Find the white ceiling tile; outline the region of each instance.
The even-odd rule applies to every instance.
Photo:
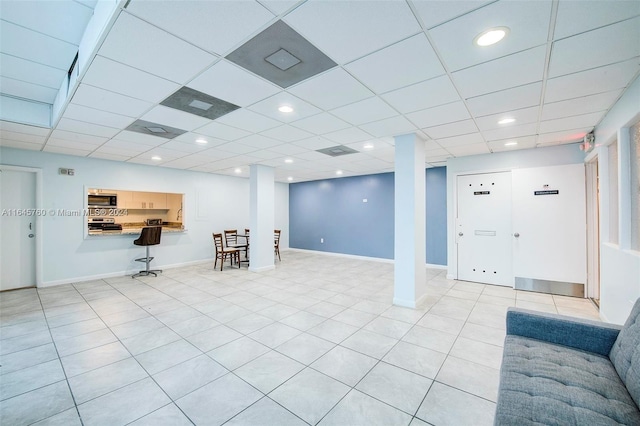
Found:
[[[48,139],[45,148],[50,147],[57,147],[76,150],[85,151],[86,153],[90,152],[94,150],[98,147],[98,144],[90,144],[83,141],[74,140],[62,139],[52,137]]]
[[[172,108],[161,105],[158,105],[145,114],[140,118],[143,120],[168,126],[188,131],[191,131],[212,122],[210,119],[202,117]]]
[[[2,89],[2,93],[5,94],[17,97],[34,100],[45,103],[52,104],[57,96],[58,90],[19,80],[2,76],[0,79],[0,86]]]
[[[557,119],[553,120],[541,121],[539,132],[542,133],[549,133],[559,131],[563,131],[571,129],[584,128],[593,128],[603,117],[606,111],[602,111],[598,112],[581,115]]]
[[[144,152],[154,148],[148,145],[137,144],[129,142],[112,139],[107,142],[98,148],[94,151],[112,155],[120,155],[129,157],[129,158],[137,155]]]
[[[31,30],[21,26],[3,20],[0,26],[0,39],[2,39],[2,52],[17,57],[62,70],[69,70],[78,49],[77,45],[48,36],[36,30]]]
[[[413,132],[417,131],[417,128],[403,116],[397,116],[390,118],[381,120],[361,125],[362,129],[376,137],[390,136],[394,136]]]
[[[372,92],[341,68],[334,68],[332,70],[306,80],[288,89],[292,93],[321,108],[327,110],[335,108],[362,100],[373,96]]]
[[[118,93],[154,103],[162,100],[180,88],[178,84],[152,75],[150,74],[97,55],[83,78],[84,83]]]
[[[282,123],[251,111],[244,109],[238,109],[217,119],[217,122],[248,131],[258,133],[281,125]],[[206,129],[206,126],[197,130],[200,132]]]
[[[0,2],[0,14],[3,20],[14,23],[75,45],[79,44],[86,27],[93,14],[93,8],[85,6],[75,2],[65,1],[5,1]]]
[[[193,142],[189,142],[179,141],[174,139],[159,146],[159,148],[171,150],[180,152],[185,153],[193,153],[202,151],[210,148],[209,144],[200,144]]]
[[[632,19],[554,42],[549,67],[549,77],[555,77],[581,71],[622,61],[640,56],[640,17]]]
[[[536,144],[537,136],[533,136],[521,137],[502,140],[491,141],[487,143],[492,152],[497,152],[518,150],[525,149],[535,148]],[[517,141],[517,145],[512,145],[510,144]]]
[[[556,132],[547,133],[538,135],[537,144],[538,146],[543,145],[554,145],[572,143],[578,142],[582,142],[584,136],[592,130],[591,128],[583,128],[581,129],[574,129]]]
[[[196,131],[201,134],[229,141],[235,140],[249,135],[250,132],[216,122],[213,122],[200,128]]]
[[[192,158],[187,159],[183,158],[175,159],[176,160],[171,160],[163,164],[163,167],[166,167],[180,169],[187,169],[205,164],[207,161],[201,158],[192,159]]]
[[[288,123],[313,115],[320,113],[321,110],[298,98],[284,91],[277,94],[250,106],[248,109],[283,122]],[[282,106],[288,106],[294,109],[292,112],[286,113],[281,112],[277,109]]]
[[[271,96],[280,91],[280,88],[269,82],[225,60],[221,60],[192,81],[187,86],[236,105],[244,107]]]
[[[152,160],[146,153],[144,154],[139,155],[141,156],[134,157],[126,161],[129,163],[132,163],[153,166],[158,166],[168,161],[169,160]]]
[[[581,97],[588,95],[610,91],[626,87],[640,69],[640,65],[636,59],[631,60],[570,75],[549,79],[547,83],[545,97],[545,102],[553,102]]]
[[[482,116],[507,112],[515,110],[534,106],[539,104],[542,86],[541,82],[526,85],[496,92],[468,99],[467,104],[471,112],[475,116]]]
[[[438,148],[434,149],[425,151],[425,157],[426,161],[430,161],[429,160],[434,158],[435,157],[439,157],[444,155],[448,155],[448,152],[443,148]]]
[[[433,27],[463,15],[471,11],[479,8],[491,2],[491,1],[472,0],[464,1],[436,0],[411,0],[414,6],[425,27],[429,29]]]
[[[187,41],[208,51],[223,55],[239,43],[262,28],[273,19],[274,15],[257,2],[239,1],[147,2],[143,1],[129,4],[128,11],[161,28]]]
[[[5,147],[11,148],[15,148],[29,150],[34,150],[38,151],[42,149],[44,143],[31,143],[18,140],[7,139],[0,137],[0,146]]]
[[[554,39],[562,38],[584,32],[632,17],[640,14],[640,3],[636,1],[622,0],[592,0],[588,2],[576,1],[559,1],[554,34]]]
[[[0,121],[0,130],[14,132],[18,133],[31,134],[41,136],[46,136],[50,133],[50,128],[46,128],[28,125],[6,121]]]
[[[301,147],[296,145],[290,144],[283,144],[269,148],[269,150],[280,154],[281,155],[290,156],[294,156],[298,154],[304,153],[309,151],[309,149]]]
[[[193,155],[183,157],[184,159],[188,159],[203,158],[209,161],[223,159],[232,157],[236,155],[235,153],[231,153],[226,151],[222,151],[216,148],[211,148],[204,151],[199,152],[196,154],[191,154]]]
[[[191,79],[206,67],[212,64],[217,57],[202,50],[123,11],[119,16],[116,22],[99,50],[100,55],[181,84]]]
[[[277,140],[273,139],[260,135],[251,135],[244,138],[240,139],[235,142],[245,145],[259,149],[263,149],[283,144],[282,141]],[[225,144],[222,148],[224,149]]]
[[[523,137],[525,136],[536,135],[537,123],[528,123],[530,124],[525,124],[506,127],[483,131],[482,134],[487,141],[498,140],[510,138]]]
[[[50,138],[63,139],[61,140],[77,141],[85,144],[92,145],[100,145],[108,140],[108,137],[101,137],[93,135],[83,134],[67,131],[59,129],[56,129],[51,132]]]
[[[109,127],[119,128],[123,128],[132,123],[136,119],[126,116],[112,113],[76,104],[69,104],[64,112],[64,117],[72,119],[101,125]]]
[[[63,80],[67,74],[64,70],[58,69],[10,55],[0,53],[0,62],[3,66],[0,70],[0,75],[11,78],[24,81],[53,89],[58,90]]]
[[[447,150],[456,157],[474,155],[490,153],[486,143],[478,143],[477,144],[456,146],[448,147]]]
[[[332,147],[336,145],[336,143],[325,139],[321,137],[316,137],[311,138],[299,141],[294,142],[293,144],[304,148],[310,150],[314,151],[320,149]],[[303,153],[301,158],[312,160],[319,158],[324,158],[324,154],[317,153],[319,156],[314,155],[316,154],[311,154],[311,158],[307,157],[310,153]]]
[[[546,45],[533,48],[458,71],[452,74],[453,80],[464,98],[468,98],[530,83],[542,81],[545,67]]]
[[[440,105],[446,104],[460,99],[458,94],[449,77],[445,75],[381,95],[386,101],[402,113],[407,113],[429,108]]]
[[[278,159],[276,161],[269,162],[274,166],[280,166],[284,164],[284,159],[282,154],[266,149],[261,150],[252,152],[250,156],[263,160],[273,160]],[[260,164],[265,164],[265,162],[261,160]]]
[[[169,161],[169,160],[183,157],[187,155],[187,152],[178,151],[167,149],[163,146],[151,148],[147,153],[137,156],[141,157],[142,155],[150,157],[157,156],[161,157],[163,162]]]
[[[346,144],[363,141],[371,139],[371,135],[364,131],[356,127],[350,127],[345,129],[323,135],[325,138],[337,143]]]
[[[72,103],[131,117],[138,117],[150,108],[153,104],[149,102],[136,99],[116,93],[82,83],[76,91],[72,99]]]
[[[119,140],[152,146],[157,146],[167,142],[169,139],[151,135],[141,133],[124,130],[119,133],[115,138]]]
[[[323,52],[339,63],[345,63],[401,40],[420,31],[420,27],[408,6],[405,2],[388,1],[345,1],[343,2],[306,2],[287,15],[284,20]]]
[[[497,129],[531,123],[536,123],[538,118],[539,106],[526,108],[504,112],[505,113],[494,114],[480,117],[476,117],[475,121],[481,131],[488,130]],[[505,124],[499,124],[498,122],[504,119],[514,119],[514,122]]]
[[[129,160],[132,156],[108,153],[100,151],[95,151],[89,155],[89,157],[115,161],[125,161]]]
[[[314,135],[303,130],[287,125],[282,126],[278,127],[261,132],[261,135],[271,138],[279,140],[285,142],[291,142],[308,138]]]
[[[419,127],[422,128],[426,128],[454,122],[471,118],[463,102],[461,101],[452,103],[407,114],[406,117]]]
[[[478,129],[474,121],[469,119],[447,124],[425,128],[423,129],[429,137],[434,139],[443,138],[478,132]]]
[[[89,135],[98,136],[106,138],[110,138],[116,135],[120,130],[116,128],[103,126],[62,117],[55,129],[64,130],[85,135]]]
[[[439,145],[448,150],[451,147],[464,145],[479,144],[484,143],[484,139],[480,133],[470,133],[472,134],[461,135],[452,137],[437,139],[436,141]]]
[[[43,144],[46,140],[46,136],[29,134],[24,133],[20,133],[2,129],[0,132],[0,140],[10,140],[28,143],[33,144]]]
[[[552,1],[548,0],[530,1],[532,2],[510,1],[495,2],[430,30],[429,31],[436,48],[451,72],[540,45],[546,44],[547,40]],[[500,42],[488,47],[478,47],[473,42],[474,38],[485,30],[502,26],[510,27],[510,34]]]
[[[382,93],[400,88],[444,74],[445,71],[423,32],[417,35],[364,57],[345,66],[346,69],[375,92]]]
[[[91,151],[76,149],[67,147],[57,146],[48,144],[44,147],[43,151],[47,152],[56,153],[75,156],[85,157],[89,155]]]
[[[547,120],[600,111],[608,110],[619,97],[623,90],[613,90],[615,91],[606,92],[569,100],[550,103],[545,103],[542,109],[541,120]]]
[[[398,113],[386,103],[377,97],[374,97],[335,109],[331,111],[333,114],[354,125],[359,125],[395,116]]]
[[[342,120],[327,113],[322,113],[292,123],[293,126],[300,128],[314,134],[321,134],[328,133],[349,127],[349,125]]]
[[[297,4],[301,3],[301,0],[258,0],[259,2],[273,12],[274,14],[279,15],[287,11]]]
[[[237,141],[225,144],[216,147],[220,150],[238,155],[239,154],[245,154],[256,151],[258,149],[254,146],[250,146],[242,144]]]

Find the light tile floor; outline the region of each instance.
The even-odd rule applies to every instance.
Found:
[[[256,274],[243,269],[214,270],[211,264],[171,269],[156,278],[121,277],[39,289],[25,289],[0,294],[0,423],[8,425],[162,425],[403,425],[489,425],[493,423],[507,307],[512,306],[597,319],[598,313],[588,300],[517,291],[502,287],[447,280],[444,271],[428,269],[428,297],[417,310],[392,306],[393,264],[291,251],[287,251],[271,272]]]

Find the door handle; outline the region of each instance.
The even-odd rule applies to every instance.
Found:
[[[520,234],[516,232],[516,233],[513,234],[514,237],[517,238],[521,235]]]
[[[459,236],[463,236],[463,232],[459,232],[458,235]]]
[[[28,234],[29,239],[30,238],[34,238],[34,234]]]

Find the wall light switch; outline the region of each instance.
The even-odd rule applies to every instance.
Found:
[[[362,201],[363,203],[367,203],[368,201],[367,197],[366,199],[365,197]]]

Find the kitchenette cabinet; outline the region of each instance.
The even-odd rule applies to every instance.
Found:
[[[164,210],[168,210],[167,203],[167,193],[142,192],[133,192],[131,202],[127,209],[143,209]]]

